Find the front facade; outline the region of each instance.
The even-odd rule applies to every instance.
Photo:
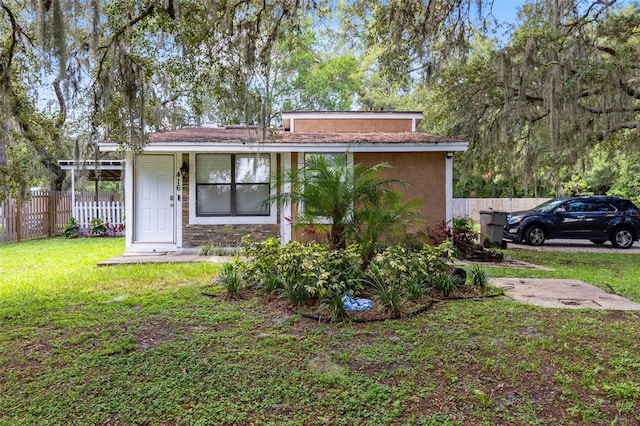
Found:
[[[221,247],[237,247],[244,236],[250,235],[253,240],[277,236],[283,243],[299,237],[293,226],[295,210],[290,206],[267,205],[261,202],[275,190],[287,191],[287,188],[275,188],[273,178],[276,171],[300,166],[308,154],[347,155],[350,161],[370,166],[383,162],[390,163],[393,168],[386,170],[387,176],[408,182],[404,190],[408,198],[419,197],[425,200],[422,214],[425,225],[431,227],[452,217],[452,184],[453,154],[467,149],[467,142],[414,131],[423,114],[418,112],[282,112],[284,128],[264,130],[252,127],[192,128],[151,134],[147,145],[142,153],[127,152],[125,176],[126,214],[126,252],[172,251],[212,243]],[[105,143],[99,147],[104,151],[118,150],[117,144]]]

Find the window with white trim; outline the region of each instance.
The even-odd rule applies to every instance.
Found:
[[[196,216],[200,217],[241,216],[267,216],[271,215],[270,206],[263,203],[270,194],[271,184],[271,156],[267,154],[207,154],[196,154]]]

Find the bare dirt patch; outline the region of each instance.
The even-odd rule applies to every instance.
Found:
[[[173,324],[167,321],[162,320],[149,323],[145,328],[144,331],[136,336],[137,349],[141,350],[145,350],[153,348],[161,344],[169,342],[175,339],[176,333]]]

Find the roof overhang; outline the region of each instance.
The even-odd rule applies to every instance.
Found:
[[[228,152],[237,153],[248,152],[252,153],[259,152],[272,152],[276,153],[297,152],[377,152],[460,152],[468,150],[468,141],[448,141],[446,142],[434,142],[422,143],[418,142],[370,143],[283,143],[271,142],[267,143],[251,142],[164,142],[155,142],[144,147],[142,152],[149,153],[190,152]],[[99,144],[100,151],[107,152],[121,151],[121,146],[116,143],[104,142]]]

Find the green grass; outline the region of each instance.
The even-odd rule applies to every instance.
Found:
[[[640,314],[631,312],[543,309],[498,298],[437,303],[433,309],[410,319],[360,324],[323,324],[299,317],[285,302],[248,293],[241,299],[203,297],[202,292],[223,294],[224,289],[210,286],[219,266],[206,263],[97,267],[95,263],[123,252],[123,239],[49,239],[0,247],[0,425],[455,425],[638,424],[640,409]],[[639,257],[631,255],[623,260],[607,259],[613,266],[603,265],[602,254],[508,253],[556,269],[544,276],[584,277],[604,282],[619,275],[631,295],[639,293],[632,283]],[[490,268],[490,275],[532,275],[540,271]]]

